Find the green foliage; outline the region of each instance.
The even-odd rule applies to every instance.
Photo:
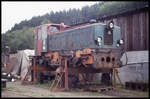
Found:
[[[52,81],[48,81],[48,82],[41,84],[38,82],[33,86],[46,89],[49,89],[52,83]]]
[[[46,18],[45,17],[41,23],[41,25],[44,24],[50,24],[50,20],[49,20]]]
[[[24,28],[20,30],[16,30],[11,32],[7,32],[4,37],[4,34],[2,38],[3,38],[2,42],[3,41],[5,46],[9,46],[11,51],[12,52],[16,52],[17,50],[32,49],[33,49],[34,43],[34,28],[30,28],[25,26],[26,27],[22,27]]]

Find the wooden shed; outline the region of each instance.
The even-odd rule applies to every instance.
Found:
[[[110,6],[112,7],[107,8],[107,11],[103,11],[102,16],[99,17],[100,22],[108,23],[106,21],[113,20],[115,24],[116,25],[121,27],[121,35],[122,37],[125,41],[125,50],[128,51],[135,51],[148,50],[149,48],[149,13],[148,9],[149,7],[148,2],[127,2],[127,3],[118,7],[114,6],[115,7]]]

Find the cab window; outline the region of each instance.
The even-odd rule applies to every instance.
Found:
[[[49,32],[58,32],[58,29],[56,27],[52,26],[49,28]]]
[[[48,27],[44,26],[42,28],[42,39],[46,39],[47,38],[47,34],[46,29]]]
[[[38,40],[42,39],[41,38],[41,29],[38,29]]]

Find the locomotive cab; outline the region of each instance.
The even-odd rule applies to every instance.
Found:
[[[62,31],[66,28],[70,26],[64,25],[63,23],[61,24],[47,24],[41,25],[37,27],[36,26],[34,33],[35,31],[35,55],[40,56],[41,54],[42,53],[47,52],[47,36],[54,33]]]

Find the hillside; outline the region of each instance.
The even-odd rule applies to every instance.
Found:
[[[34,27],[35,27],[42,24],[50,23],[54,23],[59,24],[62,22],[67,25],[71,25],[84,22],[88,22],[91,19],[100,19],[100,18],[108,16],[113,15],[120,13],[124,13],[126,11],[135,10],[144,7],[148,5],[148,2],[122,2],[113,2],[109,1],[109,2],[104,1],[99,3],[98,3],[91,6],[84,6],[81,10],[79,9],[70,9],[67,11],[64,10],[64,11],[55,12],[55,13],[52,11],[42,16],[34,16],[32,19],[28,20],[24,20],[19,23],[20,24],[15,24],[14,27],[13,27],[4,34],[2,34],[2,51],[3,53],[4,46],[9,46],[11,51],[11,52],[15,52],[18,50],[29,49],[33,49],[34,47]]]

